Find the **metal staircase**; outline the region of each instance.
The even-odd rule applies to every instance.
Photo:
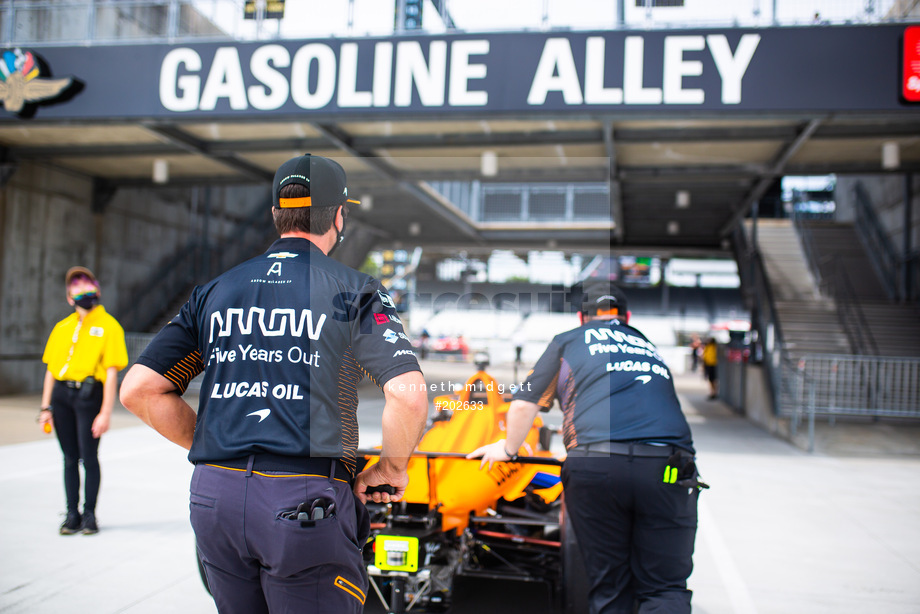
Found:
[[[786,349],[793,360],[810,353],[850,353],[852,348],[846,333],[838,318],[837,306],[833,298],[822,296],[811,270],[792,221],[787,219],[757,220],[757,245],[762,258],[766,275],[772,290],[778,319],[782,326]],[[747,233],[751,235],[752,223],[747,222]]]
[[[851,333],[851,338],[862,337],[865,341],[856,344],[858,353],[892,357],[920,357],[920,311],[916,304],[907,302],[898,303],[890,300],[886,287],[880,280],[877,273],[878,268],[873,262],[853,224],[830,222],[806,222],[802,224],[803,236],[810,243],[814,268],[819,276],[822,293],[835,299],[842,312],[859,312],[851,321],[845,317],[844,325],[846,329],[858,327],[864,329],[859,334]]]
[[[836,232],[829,242],[842,250],[837,254],[812,236],[806,225],[798,223],[800,235],[796,237],[796,224],[787,220],[760,220],[740,225],[732,235],[745,297],[752,310],[752,324],[758,332],[758,345],[777,417],[790,417],[789,428],[793,437],[800,420],[807,419],[811,447],[816,416],[839,416],[920,418],[920,363],[915,332],[920,326],[915,306],[857,299],[853,281],[847,274],[847,257],[861,241],[842,240]],[[894,330],[888,330],[884,320],[897,321]],[[835,263],[824,267],[808,266],[813,262]],[[852,273],[869,276],[867,271],[853,267]],[[891,353],[898,351],[898,355],[879,355],[879,349]]]
[[[270,217],[266,212],[271,208],[267,197],[253,208],[252,212],[217,244],[204,244],[196,237],[191,239],[182,250],[161,262],[153,271],[145,282],[138,284],[126,294],[128,298],[119,305],[120,319],[126,331],[137,332],[155,332],[165,325],[187,299],[193,286],[205,282],[234,265],[260,253],[277,237]]]

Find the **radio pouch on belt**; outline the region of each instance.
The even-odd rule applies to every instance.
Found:
[[[708,489],[709,485],[699,480],[699,475],[695,463],[694,458],[689,452],[683,451],[677,451],[668,458],[667,464],[664,470],[663,482],[687,488]]]

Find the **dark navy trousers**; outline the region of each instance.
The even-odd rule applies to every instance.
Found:
[[[667,457],[639,457],[613,454],[607,455],[575,456],[570,452],[562,471],[566,509],[579,544],[589,582],[590,614],[633,614],[637,602],[639,614],[689,614],[691,597],[685,583],[691,572],[697,521],[698,490],[662,482]]]
[[[361,551],[369,533],[368,513],[347,482],[322,476],[308,476],[225,468],[199,463],[194,469],[190,490],[190,518],[210,588],[220,614],[283,614],[288,613],[345,614],[362,612],[369,585]],[[322,499],[325,507],[334,502],[334,511],[317,520],[303,521],[285,517],[302,503]]]

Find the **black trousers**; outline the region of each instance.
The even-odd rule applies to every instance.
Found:
[[[80,389],[70,388],[63,382],[56,382],[53,388],[51,402],[53,409],[53,423],[64,458],[64,482],[67,508],[68,512],[79,512],[80,479],[79,464],[82,459],[85,477],[84,511],[94,512],[100,487],[101,475],[98,453],[99,440],[92,436],[92,425],[101,408],[103,393],[103,383],[98,381],[90,386],[84,386]]]
[[[691,597],[685,583],[691,572],[697,521],[698,490],[662,482],[667,457],[633,457],[613,454],[607,455],[575,456],[569,454],[562,471],[566,508],[581,549],[590,586],[589,601],[591,614],[633,614],[636,603],[640,614],[689,614]]]
[[[218,611],[222,614],[308,613],[313,614],[361,614],[369,585],[362,554],[369,532],[369,513],[353,493],[348,482],[319,476],[289,475],[282,472],[260,472],[225,468],[199,463],[194,470],[190,488],[190,520],[195,533],[199,552]],[[335,503],[334,509],[319,521],[304,522],[286,517],[302,503],[318,500]]]

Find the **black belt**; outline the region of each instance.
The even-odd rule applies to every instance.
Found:
[[[80,381],[68,380],[58,380],[59,383],[62,384],[68,388],[80,390],[84,385],[90,386],[96,382],[95,377],[89,377],[84,380]]]
[[[655,445],[646,443],[628,442],[618,442],[608,441],[595,443],[578,445],[569,452],[570,454],[574,452],[577,457],[579,453],[586,454],[611,454],[641,457],[669,457],[681,448],[671,445]]]
[[[332,470],[333,460],[335,467],[334,478],[351,483],[353,477],[343,462],[339,459],[324,457],[299,457],[287,456],[265,453],[260,453],[229,459],[206,461],[196,461],[196,464],[206,464],[221,467],[246,470],[251,468],[252,471],[265,471],[315,475],[329,477]]]

